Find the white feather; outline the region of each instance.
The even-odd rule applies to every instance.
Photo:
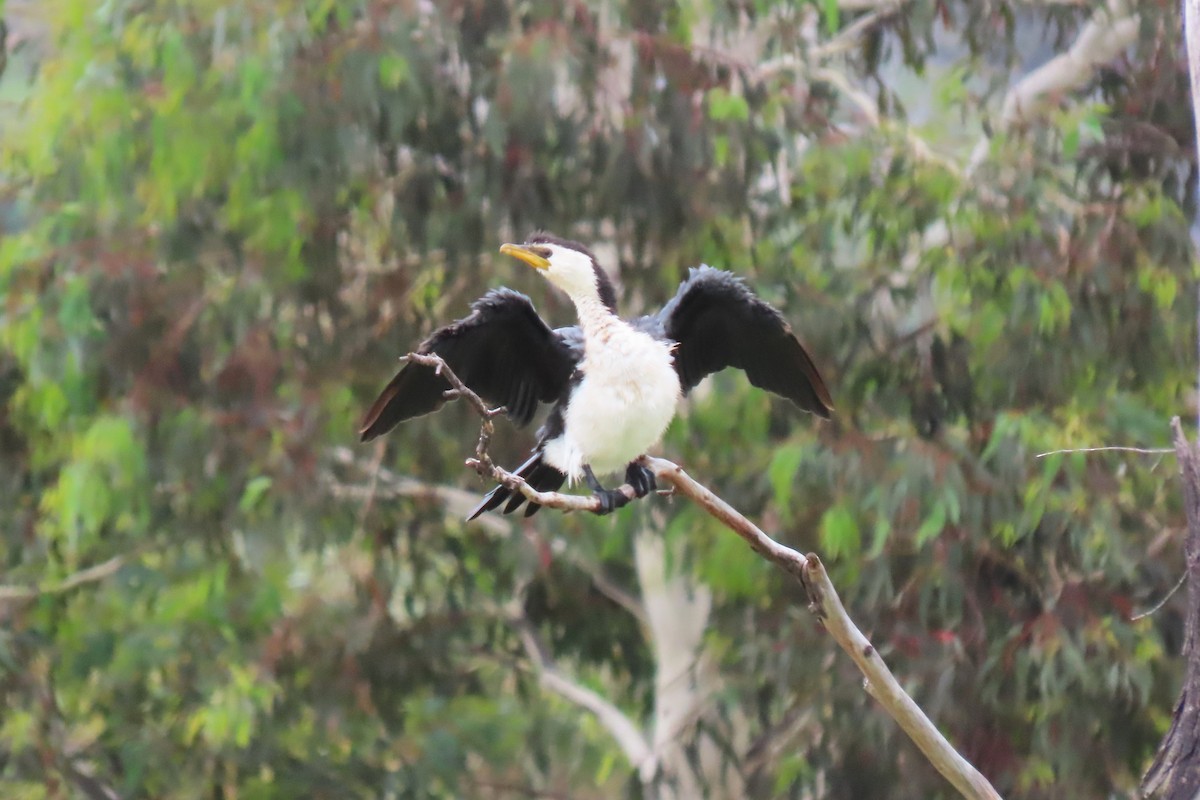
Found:
[[[633,328],[610,312],[593,293],[593,297],[574,296],[585,339],[585,354],[580,366],[583,377],[573,392],[566,408],[564,434],[544,444],[544,457],[547,463],[565,473],[572,484],[583,477],[583,465],[588,465],[597,473],[609,473],[620,469],[658,443],[674,415],[681,393],[670,345]]]

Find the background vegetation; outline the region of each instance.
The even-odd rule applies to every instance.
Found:
[[[1059,448],[1107,444],[1165,446],[1172,414],[1194,417],[1195,154],[1177,4],[825,0],[815,3],[630,0],[583,4],[519,0],[0,1],[8,26],[0,106],[0,795],[17,798],[948,797],[949,789],[862,690],[859,676],[803,610],[803,593],[699,512],[654,498],[604,520],[542,512],[530,523],[460,521],[481,486],[461,465],[474,444],[474,421],[464,407],[407,425],[374,447],[355,444],[355,422],[404,351],[492,285],[522,288],[554,320],[570,319],[567,303],[494,250],[538,226],[594,243],[620,284],[627,313],[658,305],[699,261],[737,271],[784,312],[821,364],[839,412],[824,425],[724,374],[692,395],[661,450],[792,546],[821,553],[852,613],[917,700],[1001,792],[1025,798],[1105,798],[1132,790],[1166,728],[1180,673],[1176,604],[1135,622],[1180,576],[1182,518],[1171,458],[1122,453],[1035,456]],[[655,759],[631,764],[631,742],[562,687],[584,688],[641,732]],[[496,453],[516,464],[531,438],[504,425]]]

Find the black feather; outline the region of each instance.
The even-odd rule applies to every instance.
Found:
[[[539,402],[550,403],[560,398],[582,354],[540,318],[530,300],[518,292],[503,288],[490,291],[472,305],[472,314],[434,332],[418,349],[419,353],[440,355],[467,386],[492,405],[505,405],[509,417],[519,426],[531,422]],[[399,371],[364,416],[360,429],[361,441],[368,441],[385,433],[402,421],[437,410],[445,403],[444,392],[452,387],[431,368],[411,362]]]
[[[833,408],[831,397],[813,362],[779,311],[753,294],[741,279],[727,272],[703,266],[691,270],[675,296],[656,316],[639,321],[639,327],[661,330],[661,335],[678,343],[674,354],[676,370],[685,393],[691,390],[706,376],[727,367],[743,369],[753,385],[788,398],[806,411],[828,418]]]
[[[567,479],[564,473],[542,462],[542,453],[540,448],[516,470],[516,474],[522,477],[531,487],[540,492],[557,491]],[[509,514],[515,511],[526,502],[525,496],[502,485],[498,485],[487,494],[471,512],[468,517],[468,522],[508,501],[502,513]],[[540,504],[530,502],[523,516],[530,517],[541,508]]]
[[[495,289],[474,303],[470,315],[435,332],[420,347],[418,352],[439,354],[464,383],[492,405],[505,405],[509,417],[522,426],[531,420],[540,402],[555,404],[540,431],[533,455],[515,471],[537,491],[557,491],[567,479],[564,473],[543,462],[543,447],[564,433],[566,405],[583,376],[578,367],[584,356],[584,337],[578,325],[551,330],[537,314],[528,297],[507,289]],[[744,370],[753,385],[786,397],[805,410],[828,418],[832,409],[831,396],[812,361],[779,311],[754,295],[737,276],[704,266],[692,270],[672,300],[657,314],[634,319],[631,325],[657,339],[675,341],[674,364],[685,394],[709,374],[731,366]],[[360,432],[364,442],[387,432],[401,421],[434,411],[444,403],[449,383],[429,368],[409,363],[395,376],[365,415]],[[615,314],[616,300],[612,284],[587,247],[543,232],[528,237],[527,245],[554,244],[582,252],[591,258],[602,300]],[[503,513],[512,513],[527,503],[523,494],[498,485],[472,510],[469,520],[504,505]],[[535,514],[541,505],[529,502],[524,516]]]

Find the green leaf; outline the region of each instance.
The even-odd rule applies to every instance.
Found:
[[[915,544],[919,547],[936,537],[945,527],[947,514],[946,505],[940,500],[935,504],[931,513],[924,519],[915,536]]]
[[[827,32],[834,35],[840,28],[840,10],[838,0],[822,0],[823,14]]]
[[[794,479],[805,457],[805,448],[797,443],[779,447],[775,452],[768,470],[768,478],[773,490],[774,501],[776,505],[782,509],[786,509],[790,503]]]
[[[844,555],[851,558],[861,551],[861,533],[857,522],[850,510],[841,505],[834,505],[823,514],[820,524],[820,538],[822,549],[822,556],[831,559]]]
[[[1077,152],[1080,140],[1080,132],[1079,128],[1072,128],[1065,133],[1063,137],[1063,155],[1068,160],[1073,159]]]
[[[247,484],[238,505],[240,511],[246,513],[255,508],[272,485],[272,477],[260,475],[250,480]]]
[[[882,514],[877,517],[873,533],[871,545],[868,554],[868,558],[874,558],[880,555],[890,535],[892,528],[890,519]]]
[[[812,774],[812,767],[804,757],[797,755],[789,755],[781,759],[777,768],[773,794],[777,796],[785,796],[792,785],[803,778]]]
[[[734,95],[720,86],[709,91],[707,96],[709,115],[713,121],[746,121],[749,117],[749,107],[747,101],[739,95]]]
[[[394,53],[387,53],[382,56],[379,62],[379,75],[381,84],[388,89],[395,89],[407,81],[410,73],[409,62],[401,56]]]

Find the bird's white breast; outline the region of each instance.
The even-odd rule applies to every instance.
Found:
[[[566,473],[572,482],[582,478],[582,466],[588,463],[596,473],[612,472],[623,468],[658,442],[674,416],[681,391],[669,344],[655,339],[612,316],[585,327],[587,338],[584,360],[579,365],[584,376],[572,394],[566,410],[564,434],[545,444],[545,458],[550,464]]]

